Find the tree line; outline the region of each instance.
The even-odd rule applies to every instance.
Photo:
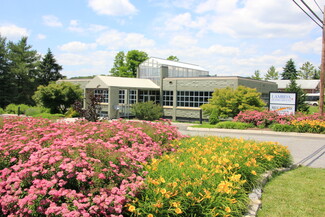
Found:
[[[308,61],[306,62],[297,70],[294,62],[291,58],[283,68],[283,72],[281,74],[277,71],[275,67],[273,66],[270,67],[267,72],[264,76],[264,80],[279,80],[281,75],[281,80],[299,79],[308,80],[317,79],[315,80],[320,79],[320,67],[316,68],[313,64]],[[263,80],[260,70],[255,70],[254,74],[250,77],[253,79],[259,80]]]
[[[18,42],[6,41],[8,40],[0,35],[0,107],[4,108],[7,104],[20,104],[35,105],[35,102],[32,98],[38,86],[42,85],[44,86],[48,85],[51,81],[55,81],[64,77],[60,72],[62,70],[62,66],[58,64],[53,54],[49,48],[47,52],[44,56],[39,55],[37,51],[33,49],[31,45],[28,44],[28,37],[22,37]]]

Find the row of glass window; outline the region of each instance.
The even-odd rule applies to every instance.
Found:
[[[208,101],[212,96],[213,91],[177,91],[177,106],[186,107],[198,107],[204,104],[208,103]],[[144,90],[139,90],[138,95],[139,99],[137,100],[137,90],[129,90],[129,104],[135,104],[138,100],[138,102],[142,102],[153,101],[156,103],[160,102],[160,91]],[[163,106],[173,106],[173,102],[174,98],[173,91],[163,91]],[[108,95],[108,90],[104,90],[96,89],[93,95],[101,97],[101,103],[108,103],[109,100]],[[119,90],[119,104],[125,104],[125,98],[126,90]]]

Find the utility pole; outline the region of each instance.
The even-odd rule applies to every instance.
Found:
[[[321,63],[320,81],[320,91],[319,108],[319,112],[322,116],[324,113],[324,89],[325,65],[325,24],[325,12],[323,16],[322,31],[322,46]],[[324,12],[325,10],[325,5],[324,7]]]

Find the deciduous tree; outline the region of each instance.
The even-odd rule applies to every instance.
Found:
[[[260,98],[261,94],[254,89],[242,86],[239,86],[236,90],[229,87],[221,89],[216,89],[213,94],[211,99],[210,99],[208,104],[205,104],[201,106],[205,114],[209,115],[214,112],[220,117],[235,117],[240,111],[251,110],[262,110],[265,105],[264,101]]]
[[[256,70],[252,76],[250,77],[253,79],[258,80],[262,80],[261,75],[259,70]]]
[[[73,84],[69,82],[63,82],[59,83],[51,83],[47,86],[42,86],[42,85],[37,88],[37,90],[33,96],[33,98],[37,104],[37,105],[42,106],[43,106],[50,109],[51,113],[60,113],[64,114],[67,110],[70,107],[76,102],[74,101],[80,100],[82,96],[83,92],[83,90],[77,85]]]
[[[179,62],[179,58],[176,56],[172,56],[172,55],[168,57],[167,60],[169,60]]]

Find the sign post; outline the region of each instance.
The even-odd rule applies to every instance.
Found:
[[[297,110],[297,93],[291,92],[270,92],[269,95],[269,111],[275,111],[281,114],[289,115],[290,114],[294,115],[296,110]]]

